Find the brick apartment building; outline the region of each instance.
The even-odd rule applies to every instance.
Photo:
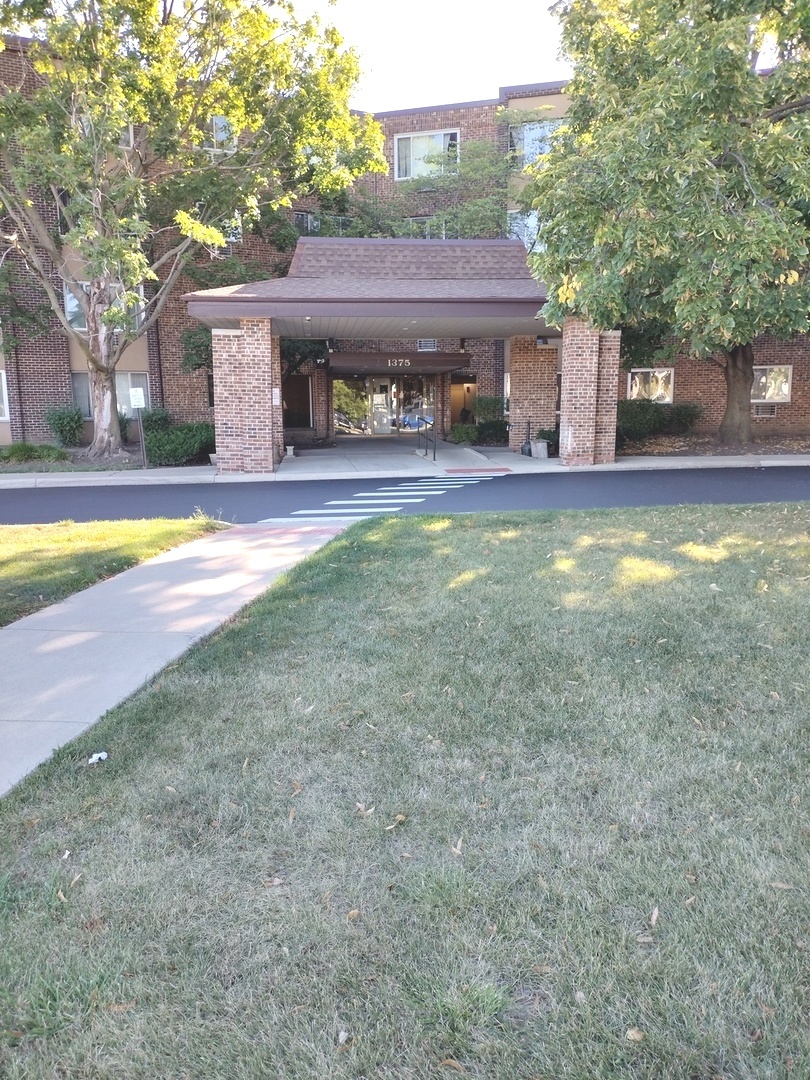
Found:
[[[364,379],[369,392],[369,430],[375,430],[374,406],[380,413],[379,433],[402,430],[402,419],[414,406],[433,411],[442,432],[474,408],[477,395],[508,396],[513,444],[521,443],[527,430],[553,426],[561,403],[562,332],[523,321],[515,333],[493,318],[488,322],[417,321],[402,325],[400,338],[389,324],[384,335],[372,320],[327,324],[322,335],[301,320],[253,329],[272,355],[270,382],[264,389],[257,371],[254,386],[239,387],[240,408],[266,415],[273,432],[265,454],[251,464],[231,454],[234,469],[269,467],[285,442],[333,436],[332,378]],[[497,98],[376,114],[384,133],[388,171],[358,180],[366,192],[385,203],[403,181],[430,174],[425,159],[440,153],[462,152],[466,143],[488,141],[505,153],[540,153],[551,126],[566,110],[565,84],[556,82],[502,88]],[[561,412],[585,408],[592,434],[583,455],[571,444],[568,460],[597,460],[612,456],[611,406],[619,396],[647,396],[659,401],[694,402],[704,405],[703,427],[717,429],[726,392],[721,367],[683,357],[670,369],[619,370],[617,334],[595,335],[572,322],[567,328],[569,346]],[[143,387],[150,407],[163,406],[178,420],[209,419],[239,435],[222,396],[235,390],[205,371],[184,371],[182,333],[198,325],[183,297],[200,289],[198,282],[182,279],[155,326],[126,350],[116,372],[120,407],[126,412],[129,387]],[[47,334],[20,335],[0,350],[0,442],[46,440],[51,436],[42,418],[48,406],[77,403],[84,411],[90,436],[88,377],[84,358],[54,326]],[[757,367],[752,409],[756,426],[769,431],[810,433],[810,348],[804,338],[787,344],[764,338],[755,343]],[[305,365],[283,384],[272,373],[278,363],[278,336],[330,337],[331,365]],[[247,230],[235,244],[239,256],[263,269],[272,287],[300,289],[301,285],[280,286],[293,256]],[[290,212],[291,222],[305,238],[298,267],[315,279],[321,216],[315,206],[303,205]],[[452,239],[425,235],[430,206],[412,221],[414,240],[392,245],[410,266],[409,245],[424,246],[424,259],[441,244],[449,245],[438,280],[450,281]],[[0,86],[25,76],[25,55],[12,41],[0,55]],[[214,328],[214,353],[233,361],[235,322],[204,319]],[[508,210],[508,231],[529,247],[537,224],[516,209]],[[359,242],[324,241],[329,275],[339,277],[346,252]],[[407,359],[410,374],[394,376],[362,355]],[[473,268],[462,288],[466,302],[473,303],[488,270]],[[526,274],[514,298],[538,310],[544,298],[537,287],[533,293]],[[391,246],[389,261],[367,266],[368,281],[398,275]],[[489,267],[514,266],[514,258],[491,246]],[[333,325],[355,328],[345,336],[327,331]],[[519,114],[541,109],[542,119],[527,120]],[[56,229],[56,206],[42,209]],[[430,326],[443,326],[447,333],[429,333]],[[18,299],[34,304],[34,291]],[[417,299],[414,289],[400,301]]]

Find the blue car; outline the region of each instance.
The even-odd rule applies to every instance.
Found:
[[[416,412],[409,413],[405,412],[401,418],[401,426],[413,430],[419,430],[421,427],[433,424],[433,416],[428,416],[424,417]]]

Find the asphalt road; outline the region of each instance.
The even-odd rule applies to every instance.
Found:
[[[356,516],[367,511],[406,514],[669,505],[692,503],[753,503],[810,500],[810,466],[785,467],[664,470],[567,474],[500,475],[472,484],[467,477],[443,477],[438,485],[426,480],[406,481],[399,477],[368,480],[345,480],[157,486],[120,486],[0,490],[0,524],[48,523],[69,518],[78,521],[112,519],[190,516],[198,509],[227,521],[245,523],[269,519],[301,520],[305,512],[325,521],[332,515]]]

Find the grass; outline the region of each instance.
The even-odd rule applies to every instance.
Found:
[[[67,521],[49,525],[0,526],[0,627],[8,624],[179,544],[192,540],[220,527],[218,523],[201,515],[182,520],[160,519],[129,521],[79,523]]]
[[[0,1073],[6,1078],[427,1078],[755,1080],[810,1076],[807,1018],[807,666],[810,593],[810,505],[798,505],[378,520],[357,525],[294,571],[240,617],[42,767],[0,805]],[[111,755],[101,766],[83,767],[89,753],[103,748]]]
[[[36,463],[40,464],[44,462],[50,463],[70,461],[70,456],[67,451],[59,447],[48,444],[33,444],[22,441],[0,448],[0,466]]]

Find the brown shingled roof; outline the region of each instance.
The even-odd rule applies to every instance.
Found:
[[[527,266],[525,247],[518,240],[423,240],[302,237],[298,242],[287,277],[314,278],[332,277],[374,279],[495,280],[533,280]]]

